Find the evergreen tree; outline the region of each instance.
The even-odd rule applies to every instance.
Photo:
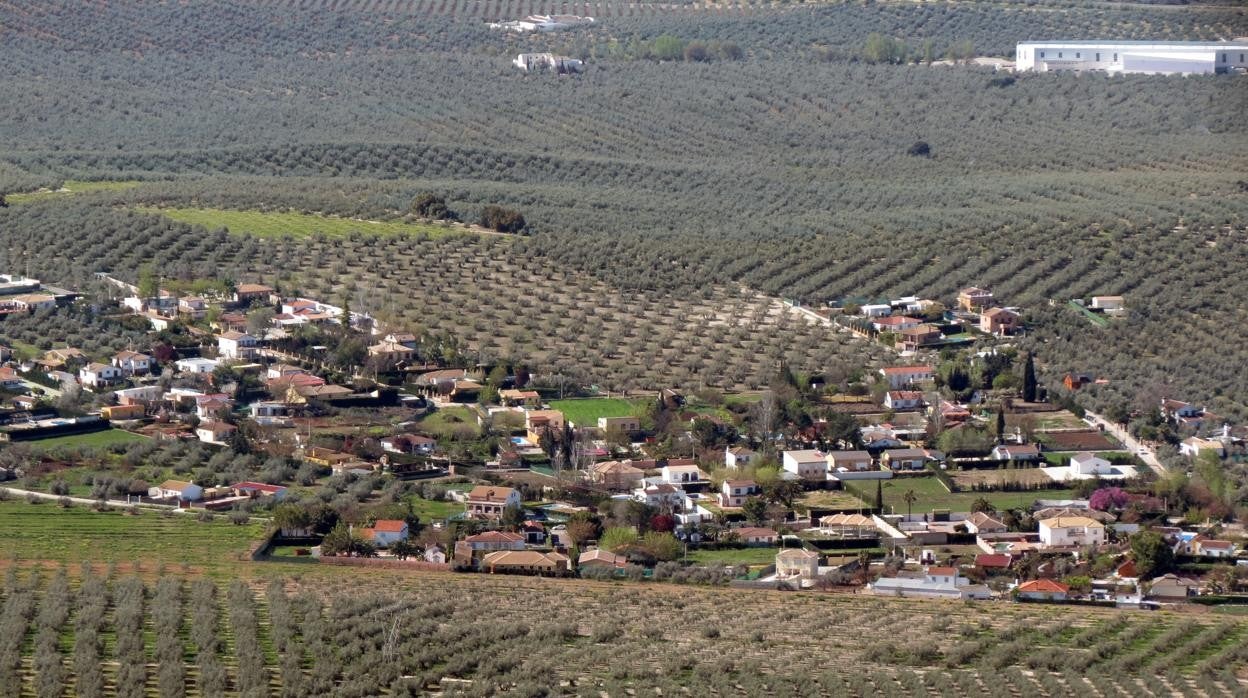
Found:
[[[877,488],[874,505],[876,510],[883,513],[884,504],[882,490],[882,481],[877,479]]]
[[[1006,428],[1004,408],[999,408],[996,415],[995,431],[995,435],[998,440],[999,441],[1003,440]]]
[[[1033,355],[1029,352],[1024,365],[1023,386],[1023,399],[1028,402],[1035,402],[1037,397],[1037,383],[1036,379]]]

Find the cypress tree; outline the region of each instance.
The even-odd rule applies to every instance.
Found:
[[[882,487],[882,481],[877,479],[877,489],[874,506],[877,511],[882,513],[884,504],[883,502]]]
[[[1027,355],[1024,367],[1023,384],[1023,399],[1028,402],[1035,402],[1037,395],[1037,383],[1036,379],[1033,355],[1029,352]]]

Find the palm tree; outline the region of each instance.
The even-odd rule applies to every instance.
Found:
[[[917,500],[917,496],[913,490],[909,489],[903,494],[902,498],[907,506],[907,519],[910,519],[912,505]]]

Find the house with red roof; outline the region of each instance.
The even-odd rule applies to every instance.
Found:
[[[995,572],[1008,570],[1012,566],[1013,560],[1013,556],[1006,554],[978,554],[975,559],[975,566],[987,572]]]
[[[1024,583],[1018,586],[1015,591],[1018,598],[1022,599],[1048,601],[1065,601],[1071,588],[1063,583],[1050,579],[1036,579]]]
[[[370,540],[376,547],[385,548],[399,541],[407,539],[409,534],[408,524],[401,520],[379,519],[374,522],[373,527],[363,528],[359,532],[365,540]]]

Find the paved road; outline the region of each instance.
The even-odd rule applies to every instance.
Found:
[[[1160,476],[1164,477],[1169,473],[1157,458],[1154,450],[1149,446],[1131,436],[1125,429],[1101,416],[1089,411],[1085,411],[1085,420],[1093,426],[1102,428],[1120,441]]]

